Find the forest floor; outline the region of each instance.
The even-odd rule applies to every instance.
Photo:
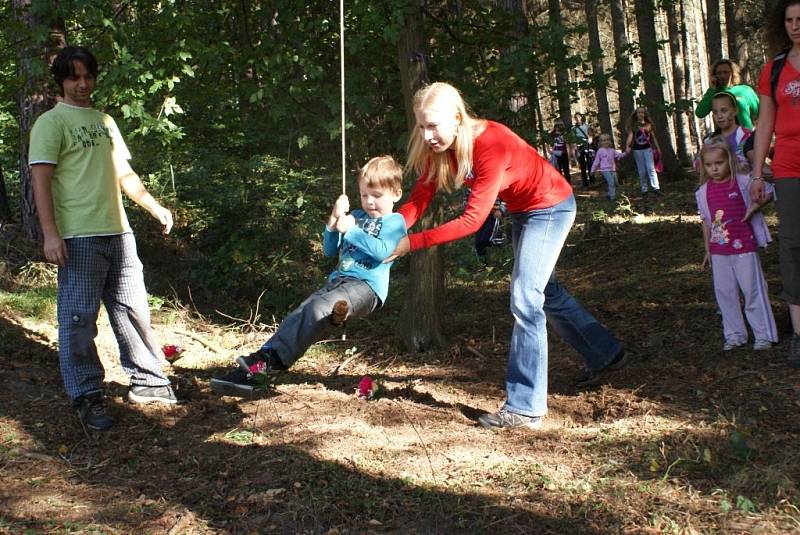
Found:
[[[84,431],[66,399],[59,374],[52,303],[53,271],[35,263],[19,268],[1,262],[0,349],[0,533],[147,533],[164,534],[294,533],[345,534],[394,533],[649,533],[799,533],[800,371],[787,367],[786,307],[778,300],[777,245],[761,254],[783,340],[771,350],[756,352],[747,347],[725,353],[709,272],[700,269],[703,253],[691,179],[663,183],[663,193],[647,216],[620,206],[614,216],[600,189],[577,192],[580,214],[558,267],[559,278],[625,343],[633,361],[597,388],[581,392],[574,385],[581,359],[553,334],[550,340],[550,412],[541,431],[490,432],[477,425],[477,416],[502,404],[511,318],[508,308],[509,247],[492,251],[489,268],[449,261],[447,314],[441,319],[448,341],[446,349],[419,354],[404,353],[393,333],[402,305],[403,270],[397,270],[392,297],[385,309],[348,327],[345,342],[337,332],[275,381],[274,387],[251,401],[219,396],[210,391],[208,379],[230,365],[232,356],[257,349],[271,328],[251,319],[236,321],[169,300],[153,313],[160,340],[186,349],[168,368],[182,402],[173,409],[125,403],[126,385],[106,317],[102,317],[97,344],[108,370],[107,389],[117,425],[107,432]],[[9,287],[36,279],[46,303],[35,314],[16,302]],[[367,373],[382,383],[382,397],[363,402],[354,395],[360,379]],[[0,241],[6,257],[19,253],[18,230],[5,226]],[[448,250],[449,258],[460,250],[467,258],[469,242]],[[628,181],[622,191],[632,196],[635,187]]]

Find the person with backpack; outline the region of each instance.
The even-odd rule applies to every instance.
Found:
[[[574,116],[575,123],[570,131],[571,140],[574,144],[574,156],[579,166],[580,170],[583,188],[588,188],[591,180],[589,169],[594,155],[591,148],[592,130],[590,126],[585,122],[582,114],[576,113]]]
[[[776,205],[779,221],[779,262],[783,287],[781,297],[788,302],[793,332],[790,342],[788,362],[791,367],[800,368],[800,211],[796,209],[800,202],[800,159],[796,156],[800,150],[800,0],[784,0],[775,3],[767,18],[766,32],[772,53],[780,51],[762,70],[758,83],[759,105],[759,117],[755,135],[752,175],[750,189],[751,200],[761,203],[766,197],[766,189],[762,173],[773,135],[776,141],[772,165],[774,180]]]
[[[759,97],[750,85],[741,83],[740,79],[739,66],[729,59],[721,59],[714,62],[710,70],[711,86],[705,93],[696,108],[695,115],[699,118],[704,118],[712,112],[712,101],[719,92],[724,90],[732,94],[736,98],[738,111],[737,120],[739,125],[749,130],[753,130],[755,121],[759,114]]]

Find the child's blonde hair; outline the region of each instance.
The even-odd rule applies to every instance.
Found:
[[[699,184],[702,185],[708,182],[710,179],[705,169],[704,160],[705,155],[713,151],[723,151],[729,167],[729,180],[733,183],[734,177],[738,170],[737,159],[734,153],[730,149],[727,142],[722,137],[712,137],[702,145],[699,156],[700,160],[699,179]]]
[[[470,114],[460,92],[452,85],[442,82],[436,82],[422,88],[416,92],[412,105],[415,113],[433,105],[434,102],[451,107],[457,123],[453,145],[456,162],[455,171],[452,166],[449,151],[433,152],[425,141],[422,130],[417,125],[411,134],[408,145],[408,161],[405,168],[418,174],[427,173],[428,180],[436,183],[439,190],[451,192],[460,187],[472,167],[474,134],[482,122]]]
[[[390,190],[394,192],[402,190],[402,186],[403,168],[395,161],[393,157],[386,155],[373,157],[359,170],[358,179],[359,183],[363,183],[367,186]]]
[[[601,144],[606,140],[607,140],[613,144],[613,138],[611,134],[605,133],[601,133],[598,139],[598,140]]]

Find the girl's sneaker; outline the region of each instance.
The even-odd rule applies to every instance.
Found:
[[[771,349],[772,348],[772,344],[773,343],[768,340],[762,340],[756,339],[753,346],[753,350],[758,351]]]
[[[728,351],[741,347],[745,345],[745,342],[730,342],[726,341],[723,346],[723,351]]]

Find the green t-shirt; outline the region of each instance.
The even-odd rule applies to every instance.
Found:
[[[753,129],[753,123],[751,114],[757,116],[759,108],[759,98],[753,88],[745,84],[733,85],[723,90],[732,94],[733,94],[737,101],[738,111],[737,117],[739,125],[751,130]],[[695,115],[700,118],[706,117],[711,111],[711,104],[714,96],[722,90],[712,87],[705,92],[703,97],[696,107]]]
[[[121,161],[130,159],[130,154],[113,119],[100,111],[58,103],[54,108],[44,113],[36,121],[30,133],[29,165],[45,163],[55,165],[52,183],[52,191],[56,223],[62,238],[119,234],[131,231],[122,203],[121,190],[114,164],[115,157]]]

